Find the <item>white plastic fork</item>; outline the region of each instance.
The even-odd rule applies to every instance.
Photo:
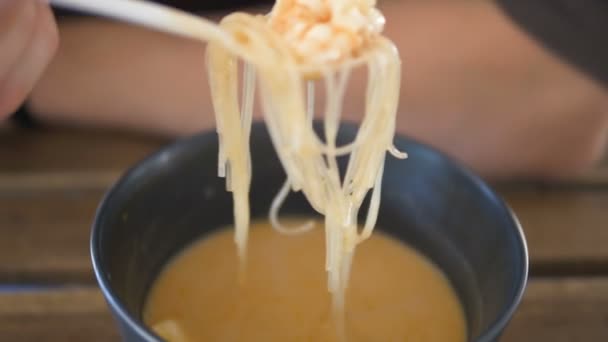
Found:
[[[146,27],[152,29],[180,36],[198,40],[223,42],[223,44],[231,44],[232,40],[230,36],[223,31],[213,22],[192,14],[170,7],[146,1],[138,0],[46,0],[51,4],[58,7],[110,18]]]

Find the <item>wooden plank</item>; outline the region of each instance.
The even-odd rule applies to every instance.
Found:
[[[539,279],[531,281],[523,300],[514,318],[506,330],[502,341],[508,342],[523,341],[550,341],[555,342],[586,341],[604,341],[608,336],[608,278]],[[0,293],[0,340],[5,341],[116,341],[118,337],[114,323],[108,312],[100,292],[94,287],[85,287],[15,293]]]
[[[548,182],[537,181],[531,184],[526,185],[542,185],[550,187],[587,187],[585,188],[594,187],[608,187],[608,165],[603,163],[574,177]]]
[[[608,277],[600,278],[550,279],[535,280],[531,281],[520,307],[504,334],[503,342],[535,341],[569,342],[574,341],[608,341]]]
[[[8,195],[9,194],[29,194],[44,191],[94,190],[101,190],[108,189],[125,171],[80,171],[50,172],[14,172],[6,173],[0,172],[0,194]]]
[[[89,233],[95,210],[102,196],[103,191],[52,191],[48,192],[0,196],[0,274],[0,281],[45,281],[75,280],[92,281],[89,253]],[[592,191],[531,190],[508,193],[506,197],[522,222],[528,241],[533,274],[608,274],[608,191]]]
[[[513,191],[503,193],[507,202],[513,209],[522,224],[528,243],[532,266],[532,272],[536,274],[572,274],[599,273],[608,274],[608,201],[608,190],[529,189]]]
[[[0,282],[37,282],[82,281],[92,282],[93,278],[89,252],[89,243],[90,229],[96,207],[102,196],[102,192],[76,192],[46,193],[38,195],[32,195],[0,197],[0,258]]]
[[[103,193],[120,175],[129,166],[153,152],[168,140],[107,131],[64,129],[19,129],[3,126],[0,132],[0,229],[0,281],[12,281],[19,282],[92,281],[88,244],[91,224],[94,212]]]
[[[34,291],[15,293],[0,293],[0,341],[89,341],[102,342],[119,341],[119,335],[115,327],[114,322],[107,309],[100,292],[95,288],[86,288]]]
[[[87,171],[110,171],[123,170],[152,152],[169,140],[110,131],[66,129],[8,129],[0,132],[0,171],[4,174],[17,174],[25,172],[29,174]]]

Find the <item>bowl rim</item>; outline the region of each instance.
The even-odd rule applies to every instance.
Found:
[[[100,254],[100,242],[105,212],[119,191],[136,179],[144,167],[174,154],[190,144],[204,144],[210,141],[217,141],[215,130],[206,130],[199,133],[177,139],[157,149],[133,164],[110,186],[101,199],[94,215],[89,243],[93,271],[99,287],[106,301],[114,314],[140,337],[148,341],[161,342],[159,338],[145,323],[128,312],[125,305],[112,288],[110,280],[103,270],[104,266]],[[521,273],[516,275],[520,278],[516,284],[513,297],[509,299],[508,303],[494,320],[488,323],[488,327],[472,340],[476,342],[491,342],[498,338],[510,321],[521,302],[527,287],[529,272],[529,255],[527,243],[523,228],[513,209],[479,176],[466,166],[460,163],[436,148],[403,134],[396,134],[394,140],[414,144],[431,153],[461,173],[468,179],[480,190],[487,194],[506,215],[509,220],[520,248]],[[263,125],[259,122],[254,122],[252,132]],[[349,122],[341,124],[348,126]]]

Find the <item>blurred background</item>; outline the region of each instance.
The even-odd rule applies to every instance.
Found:
[[[594,2],[557,1],[558,10],[547,1],[434,0],[423,1],[387,0],[378,2],[387,19],[385,34],[395,42],[403,59],[402,85],[398,119],[398,133],[410,136],[435,147],[475,171],[496,188],[520,218],[528,239],[531,258],[531,281],[522,305],[505,336],[504,341],[602,341],[608,336],[608,157],[605,146],[608,127],[608,90],[606,83],[606,54],[605,31],[597,32],[608,12],[593,9]],[[88,246],[90,227],[96,207],[105,192],[127,168],[164,145],[181,137],[212,129],[214,122],[205,72],[203,44],[103,19],[50,8],[40,1],[0,1],[0,114],[5,118],[0,124],[0,341],[69,340],[108,341],[117,340],[115,328],[92,275]],[[249,12],[266,13],[269,3],[192,1],[163,1],[217,21],[235,6]],[[364,78],[355,75],[348,99],[358,99],[364,88]],[[359,104],[346,100],[344,119],[357,121]]]

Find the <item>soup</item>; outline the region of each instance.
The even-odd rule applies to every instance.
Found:
[[[235,251],[233,229],[222,229],[196,242],[172,260],[165,268],[152,286],[144,311],[144,322],[167,341],[337,341],[336,323],[332,314],[331,295],[327,290],[327,275],[325,271],[325,235],[319,223],[313,231],[296,236],[278,234],[266,220],[251,223],[244,282],[239,283],[239,261]],[[466,323],[463,309],[456,294],[448,280],[438,268],[415,250],[378,231],[357,249],[346,295],[345,332],[348,341],[400,341],[457,342],[467,340]]]

